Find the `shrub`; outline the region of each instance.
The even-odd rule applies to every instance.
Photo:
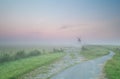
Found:
[[[25,58],[32,56],[36,56],[41,54],[42,53],[38,50],[34,50],[28,53],[27,53],[23,50],[21,50],[17,52],[13,55],[10,54],[12,53],[8,53],[4,52],[0,53],[0,63],[3,63],[8,61],[12,61],[20,59]]]
[[[15,59],[18,59],[26,57],[26,55],[23,49],[22,51],[18,51],[15,56]]]
[[[34,50],[30,52],[29,55],[29,56],[33,56],[40,55],[42,53],[38,50]]]
[[[5,53],[0,57],[0,63],[2,63],[6,61],[9,61],[10,59],[10,58],[9,54]]]
[[[60,49],[53,48],[53,53],[63,52],[64,51],[61,47]]]

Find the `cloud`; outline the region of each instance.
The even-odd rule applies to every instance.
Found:
[[[58,29],[68,29],[70,27],[68,26],[62,26]]]
[[[72,24],[70,25],[65,25],[58,28],[61,29],[66,29],[77,28],[89,25],[87,24]]]

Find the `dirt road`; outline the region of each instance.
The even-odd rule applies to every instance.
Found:
[[[112,58],[112,57],[114,54],[111,50],[110,53],[107,55],[96,59],[84,62],[69,68],[65,70],[57,75],[52,77],[51,79],[98,79],[98,78],[102,72],[103,66],[103,65],[108,59]]]

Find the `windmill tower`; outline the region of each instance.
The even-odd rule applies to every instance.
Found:
[[[79,38],[77,38],[77,40],[80,44],[81,43],[81,39]]]
[[[82,47],[82,42],[80,37],[77,37],[77,41],[80,47]]]

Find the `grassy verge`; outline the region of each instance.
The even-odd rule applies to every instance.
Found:
[[[13,61],[20,59],[27,58],[32,56],[36,56],[45,54],[54,53],[60,53],[64,52],[64,49],[62,48],[44,48],[40,47],[42,48],[30,47],[23,47],[25,48],[17,47],[0,47],[0,63],[3,63]]]
[[[11,56],[11,53],[7,52],[3,52],[1,53],[0,51],[0,63],[2,63],[10,61],[14,61],[19,59],[28,58],[28,57],[41,55],[41,52],[37,50],[29,51],[31,52],[27,53],[23,50],[21,51],[16,51],[18,52],[14,53],[14,55],[12,54]]]
[[[0,64],[0,79],[16,79],[20,76],[30,71],[32,71],[32,70],[44,65],[46,65],[61,57],[62,56],[64,55],[61,53],[55,53],[53,54],[49,54],[38,56],[36,56],[28,58],[18,60],[4,63],[2,64]]]
[[[107,55],[109,52],[110,51],[102,46],[96,46],[98,45],[94,46],[96,45],[90,45],[82,47],[82,51],[80,53],[85,57],[88,59],[92,59],[102,56]]]
[[[104,70],[108,79],[120,79],[120,49],[116,48],[115,48],[112,50],[116,53],[115,54],[112,59],[108,61],[105,65],[105,66]]]

